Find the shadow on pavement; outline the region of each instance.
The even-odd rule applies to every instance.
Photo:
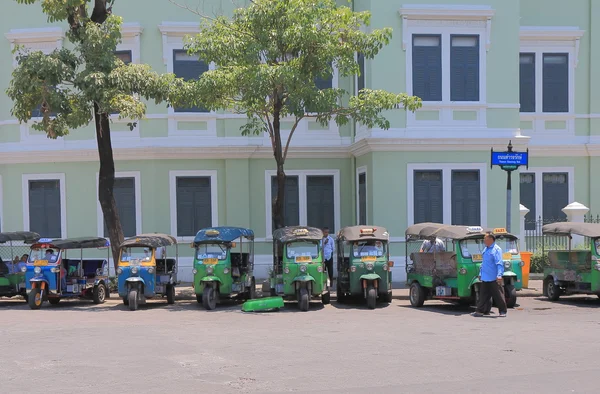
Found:
[[[435,313],[447,315],[459,316],[468,315],[474,312],[476,310],[470,306],[449,303],[441,304],[427,304],[427,301],[422,307],[416,308],[410,305],[398,305],[399,308],[414,309],[412,310],[423,312]]]
[[[600,299],[596,296],[568,296],[564,298],[561,298],[557,301],[552,301],[545,297],[539,297],[535,299],[550,305],[555,304],[567,306],[572,306],[582,308],[588,308],[593,309],[600,308]]]
[[[338,301],[336,297],[332,299],[331,306],[337,309],[345,310],[352,309],[360,309],[369,310],[366,304],[365,300],[359,297],[355,297],[345,300],[343,303]],[[384,309],[389,307],[393,304],[381,301],[378,301],[375,309]]]

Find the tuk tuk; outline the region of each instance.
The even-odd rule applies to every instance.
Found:
[[[233,227],[217,227],[199,230],[192,245],[195,250],[193,269],[194,281],[193,283],[197,301],[203,305],[206,310],[216,309],[217,301],[222,297],[242,296],[246,300],[255,298],[256,283],[253,275],[254,269],[254,232],[249,229]]]
[[[137,310],[140,304],[145,304],[147,300],[158,296],[167,297],[167,304],[175,304],[175,288],[177,280],[178,258],[178,249],[176,239],[170,235],[160,234],[142,234],[124,240],[120,247],[119,259],[117,271],[118,279],[118,292],[124,303],[132,311]],[[176,247],[176,258],[167,258],[166,247],[173,245]]]
[[[104,303],[109,296],[109,274],[108,263],[110,259],[110,244],[107,239],[96,237],[79,237],[81,238],[58,239],[41,238],[31,245],[30,254],[25,271],[26,286],[28,293],[28,302],[31,309],[40,309],[45,300],[54,305],[59,303],[62,298],[75,298],[92,300],[96,304]],[[107,249],[107,259],[83,258],[83,249]],[[79,250],[79,254],[71,252],[73,250]],[[68,256],[75,255],[73,259]]]
[[[517,237],[500,228],[486,231],[478,226],[466,226],[446,225],[435,223],[422,223],[410,227],[406,230],[407,284],[410,288],[409,296],[412,307],[421,307],[426,299],[432,299],[469,304],[477,303],[479,295],[479,275],[481,264],[483,260],[482,255],[485,245],[483,241],[485,235],[488,231],[496,235],[496,242],[504,252],[502,257],[505,269],[503,277],[506,303],[509,308],[515,307],[517,298],[516,289],[522,287],[521,276],[521,268],[523,264],[520,257],[517,244]],[[408,253],[409,244],[416,242],[436,242],[436,238],[445,242],[444,251],[436,248],[421,248],[418,252]],[[490,310],[492,306],[491,299],[485,309]]]
[[[389,303],[392,299],[392,276],[390,270],[394,263],[389,260],[389,234],[385,228],[372,226],[353,226],[340,229],[337,238],[337,256],[338,278],[336,289],[338,302],[344,302],[349,296],[362,296],[366,299],[368,308],[374,309],[378,297]]]
[[[298,301],[300,311],[308,311],[310,299],[320,297],[323,304],[330,304],[330,294],[327,275],[324,268],[322,245],[323,234],[321,230],[313,227],[295,226],[281,228],[274,231],[273,238],[274,257],[272,271],[270,275],[271,296],[281,296],[286,299],[294,299]]]
[[[568,250],[548,250],[548,265],[544,270],[544,283],[543,294],[551,300],[556,301],[561,295],[582,294],[597,294],[600,298],[600,224],[592,223],[583,223],[564,222],[544,225],[542,229],[544,237],[555,236],[568,238]],[[573,235],[584,237],[585,249],[581,250],[572,250],[572,243]]]
[[[13,258],[15,251],[20,255],[22,254],[20,249],[27,248],[27,255],[29,252],[29,246],[17,245],[13,245],[13,242],[19,242],[28,245],[34,243],[40,238],[39,234],[32,232],[5,232],[0,234],[0,243],[4,252],[8,252],[9,254],[3,253],[4,259],[0,256],[0,297],[12,297],[20,295],[27,301],[27,296],[25,280],[25,273],[23,270],[24,267],[26,272],[26,262],[19,263],[15,263]]]

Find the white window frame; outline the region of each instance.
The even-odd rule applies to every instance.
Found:
[[[169,183],[170,205],[170,222],[171,234],[178,239],[184,242],[192,242],[195,236],[179,236],[177,233],[177,196],[176,181],[178,177],[210,177],[211,185],[211,226],[215,227],[219,225],[218,216],[218,170],[175,170],[173,171],[169,171]]]
[[[359,183],[360,175],[365,174],[365,182],[366,188],[365,199],[366,211],[365,213],[367,225],[369,224],[368,205],[368,166],[361,166],[356,169],[356,219],[355,221],[356,225],[359,225],[360,217],[360,202]]]
[[[466,127],[486,127],[487,89],[487,53],[491,44],[491,25],[495,10],[488,6],[442,5],[405,4],[400,10],[402,25],[403,48],[406,52],[406,81],[407,91],[412,95],[413,88],[412,55],[414,35],[441,35],[442,65],[442,101],[435,102],[431,101],[423,102],[422,109],[426,111],[439,111],[439,119],[434,121],[418,121],[415,113],[407,112],[407,127],[427,127],[443,125],[448,125]],[[454,102],[450,100],[451,94],[450,68],[451,50],[451,35],[470,35],[479,37],[479,101]],[[473,121],[466,121],[454,120],[454,111],[477,111],[477,119]]]
[[[169,136],[184,136],[217,137],[217,126],[216,128],[217,115],[215,111],[205,113],[189,112],[191,113],[180,112],[176,112],[172,106],[168,106],[168,130]],[[184,38],[187,36],[192,36],[199,33],[200,27],[199,23],[195,22],[162,22],[158,27],[162,35],[163,55],[163,61],[166,66],[168,73],[174,73],[174,63],[173,58],[175,50],[184,50]],[[178,130],[178,121],[183,121],[194,122],[203,121],[207,122],[207,130]],[[215,70],[215,64],[211,62],[209,65],[209,70]]]
[[[122,172],[115,172],[115,178],[134,178],[134,186],[136,210],[135,214],[136,216],[136,234],[142,234],[142,213],[141,182],[141,173],[138,171],[126,171]],[[96,185],[97,207],[97,231],[98,237],[105,237],[104,232],[104,219],[102,209],[98,198],[99,194],[99,174],[97,171],[96,176]]]
[[[452,171],[475,170],[479,170],[480,178],[480,202],[481,226],[486,228],[488,219],[487,204],[488,200],[487,181],[487,170],[489,164],[485,163],[409,163],[407,167],[407,225],[410,226],[414,224],[414,171],[442,171],[443,203],[443,220],[444,224],[452,224]]]
[[[340,171],[333,169],[324,169],[322,170],[285,170],[286,176],[298,176],[299,188],[299,225],[303,226],[307,226],[307,200],[306,196],[307,190],[307,185],[306,178],[309,176],[333,176],[334,188],[334,219],[335,231],[339,231],[341,222],[340,176]],[[272,205],[271,178],[277,175],[277,170],[265,170],[265,193],[266,223],[266,240],[272,240],[273,227],[272,224]]]
[[[578,63],[580,40],[585,32],[577,27],[568,27],[522,26],[520,32],[520,53],[535,53],[535,79],[536,89],[535,93],[536,107],[534,113],[520,112],[520,121],[532,121],[535,135],[546,134],[575,135],[575,72]],[[562,113],[543,113],[543,57],[544,53],[567,53],[569,58],[568,95],[569,111]],[[566,121],[566,129],[546,129],[545,121]]]
[[[22,179],[23,214],[23,231],[30,231],[29,193],[29,181],[48,180],[58,180],[59,183],[61,214],[61,238],[67,238],[67,215],[66,192],[66,178],[65,173],[49,173],[45,174],[23,174]],[[40,234],[43,238],[48,235]]]
[[[568,173],[568,204],[569,204],[575,201],[574,195],[575,193],[575,172],[574,167],[530,167],[529,169],[520,171],[519,174],[535,174],[535,203],[536,221],[540,216],[544,218],[543,189],[543,175],[546,173]],[[527,208],[531,210],[531,207],[525,207]]]

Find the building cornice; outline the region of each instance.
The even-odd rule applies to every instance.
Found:
[[[585,31],[581,30],[577,27],[563,26],[565,27],[549,26],[521,26],[520,31],[520,39],[523,40],[541,41],[545,40],[552,41],[574,41],[579,39],[584,35]]]
[[[37,43],[44,42],[51,42],[65,39],[64,38],[64,33],[61,27],[48,27],[46,28],[13,29],[12,29],[7,33],[5,33],[5,37],[9,40],[11,44]]]
[[[135,37],[141,35],[143,31],[143,27],[138,23],[124,23],[121,27],[121,33],[123,38],[128,38]]]
[[[164,35],[173,36],[183,36],[198,33],[200,30],[200,24],[196,22],[168,22],[163,21],[158,27],[159,31]]]

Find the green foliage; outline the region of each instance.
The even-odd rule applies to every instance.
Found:
[[[43,120],[33,125],[34,129],[45,131],[50,139],[68,134],[70,130],[89,124],[93,119],[93,104],[98,104],[100,114],[119,112],[119,118],[141,119],[146,111],[146,105],[141,99],[154,99],[157,103],[167,99],[170,84],[174,81],[173,75],[160,75],[152,71],[149,66],[140,64],[126,65],[113,55],[117,45],[121,40],[120,28],[123,20],[107,11],[107,17],[100,24],[93,20],[95,11],[88,10],[90,0],[15,0],[20,3],[29,4],[40,2],[49,22],[67,21],[70,27],[66,37],[75,45],[73,49],[62,48],[47,55],[39,51],[29,51],[23,48],[15,48],[18,63],[6,94],[15,102],[11,114],[23,123],[31,119],[32,111],[40,106]],[[108,0],[105,4],[110,7],[114,1]]]
[[[421,99],[403,93],[399,94],[378,90],[363,89],[358,95],[341,88],[319,90],[315,82],[317,78],[328,79],[333,73],[333,66],[337,68],[340,77],[351,77],[361,72],[354,56],[360,52],[368,59],[374,58],[389,41],[393,32],[388,28],[364,32],[360,29],[370,25],[370,12],[355,12],[346,6],[338,6],[335,0],[253,0],[248,7],[236,9],[232,18],[221,16],[214,18],[202,14],[200,33],[188,39],[186,49],[207,63],[215,63],[215,69],[204,73],[198,81],[186,82],[179,80],[173,85],[170,98],[175,106],[202,106],[211,110],[224,110],[247,114],[248,122],[241,130],[244,135],[268,132],[274,142],[281,150],[276,119],[288,117],[295,119],[295,126],[303,118],[311,117],[324,125],[333,120],[340,126],[354,120],[370,127],[390,128],[390,124],[381,113],[399,107],[413,111],[421,107]]]
[[[542,254],[541,250],[537,250],[531,257],[530,273],[543,273],[544,269],[545,268],[549,265],[547,252]]]

